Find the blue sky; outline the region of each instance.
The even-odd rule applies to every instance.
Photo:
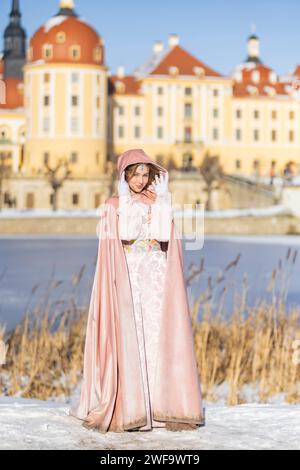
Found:
[[[146,60],[151,52],[154,40],[162,40],[166,46],[169,33],[177,33],[180,37],[180,43],[184,48],[216,70],[224,74],[230,73],[234,66],[246,59],[246,40],[252,23],[256,24],[256,31],[261,41],[261,58],[265,64],[275,69],[276,73],[283,74],[292,71],[295,65],[300,64],[300,30],[299,26],[300,0],[249,0],[154,0],[150,1],[136,0],[75,0],[76,12],[90,23],[105,40],[106,63],[114,74],[118,65],[124,65],[127,74],[132,73],[134,69]],[[20,0],[23,17],[22,22],[29,36],[50,17],[57,13],[60,0]],[[3,32],[8,20],[12,0],[0,0],[0,29],[1,39],[0,50],[3,50]]]

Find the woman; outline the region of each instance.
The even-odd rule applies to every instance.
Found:
[[[84,421],[83,425],[88,428],[96,428],[101,432],[113,431],[118,432],[137,430],[149,431],[156,427],[164,427],[168,430],[197,429],[203,422],[202,399],[193,341],[193,335],[183,271],[182,244],[177,235],[172,214],[167,170],[155,162],[141,149],[133,149],[125,152],[118,158],[117,166],[119,178],[118,195],[107,199],[99,229],[99,241],[98,256],[90,304],[85,344],[83,382],[79,402],[70,408],[70,414]]]

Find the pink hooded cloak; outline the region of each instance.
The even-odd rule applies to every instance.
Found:
[[[118,196],[113,196],[105,201],[105,222],[100,223],[98,251],[98,255],[90,303],[87,325],[84,355],[83,380],[80,397],[77,403],[70,408],[69,413],[84,421],[84,426],[97,429],[101,432],[113,431],[120,432],[144,426],[147,422],[145,398],[130,283],[123,245],[118,235]],[[194,347],[193,332],[184,277],[182,239],[175,237],[176,227],[172,219],[170,239],[167,243],[167,262],[165,283],[155,378],[154,397],[152,405],[152,416],[156,421],[188,423],[199,425],[204,424],[201,389]],[[133,149],[124,153],[118,158],[117,167],[119,177],[128,165],[136,163],[150,163],[156,166],[160,171],[167,172],[165,168],[155,162],[141,149]],[[155,199],[155,194],[149,189],[144,191],[138,196],[148,204]],[[107,231],[116,236],[113,238],[107,236]]]

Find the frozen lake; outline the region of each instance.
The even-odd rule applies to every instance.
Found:
[[[0,241],[0,324],[6,324],[7,330],[13,327],[22,317],[26,308],[32,308],[42,298],[52,274],[54,279],[61,282],[50,299],[60,298],[67,302],[68,298],[72,296],[71,278],[74,273],[78,273],[84,265],[83,278],[76,290],[76,297],[79,304],[88,303],[90,295],[97,252],[98,240],[94,237],[11,236],[7,237],[1,236]],[[291,260],[300,246],[300,236],[270,237],[245,237],[205,236],[203,249],[196,251],[184,251],[185,267],[186,276],[191,262],[198,266],[202,257],[204,261],[204,270],[188,293],[195,295],[205,290],[210,275],[214,284],[219,273],[240,254],[240,258],[236,266],[225,271],[224,281],[220,282],[214,290],[213,298],[217,309],[221,292],[226,284],[228,292],[223,309],[224,313],[229,312],[235,291],[240,293],[244,272],[247,276],[248,287],[248,303],[253,304],[265,292],[272,272],[280,262],[288,269],[284,270],[284,276],[288,279],[289,287],[287,298],[287,305],[296,304],[300,306],[300,291],[299,287],[300,271],[299,255],[293,264]],[[289,260],[286,259],[289,246],[291,250]],[[30,294],[35,285],[34,294]]]

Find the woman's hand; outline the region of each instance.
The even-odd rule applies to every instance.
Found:
[[[120,177],[120,179],[118,183],[118,195],[121,196],[125,196],[130,195],[130,189],[128,184],[125,178],[125,171],[123,171]]]
[[[168,173],[165,174],[165,177],[162,172],[160,172],[160,176],[156,175],[155,178],[155,182],[152,183],[153,188],[154,188],[157,195],[157,196],[161,196],[166,194],[168,191]]]

